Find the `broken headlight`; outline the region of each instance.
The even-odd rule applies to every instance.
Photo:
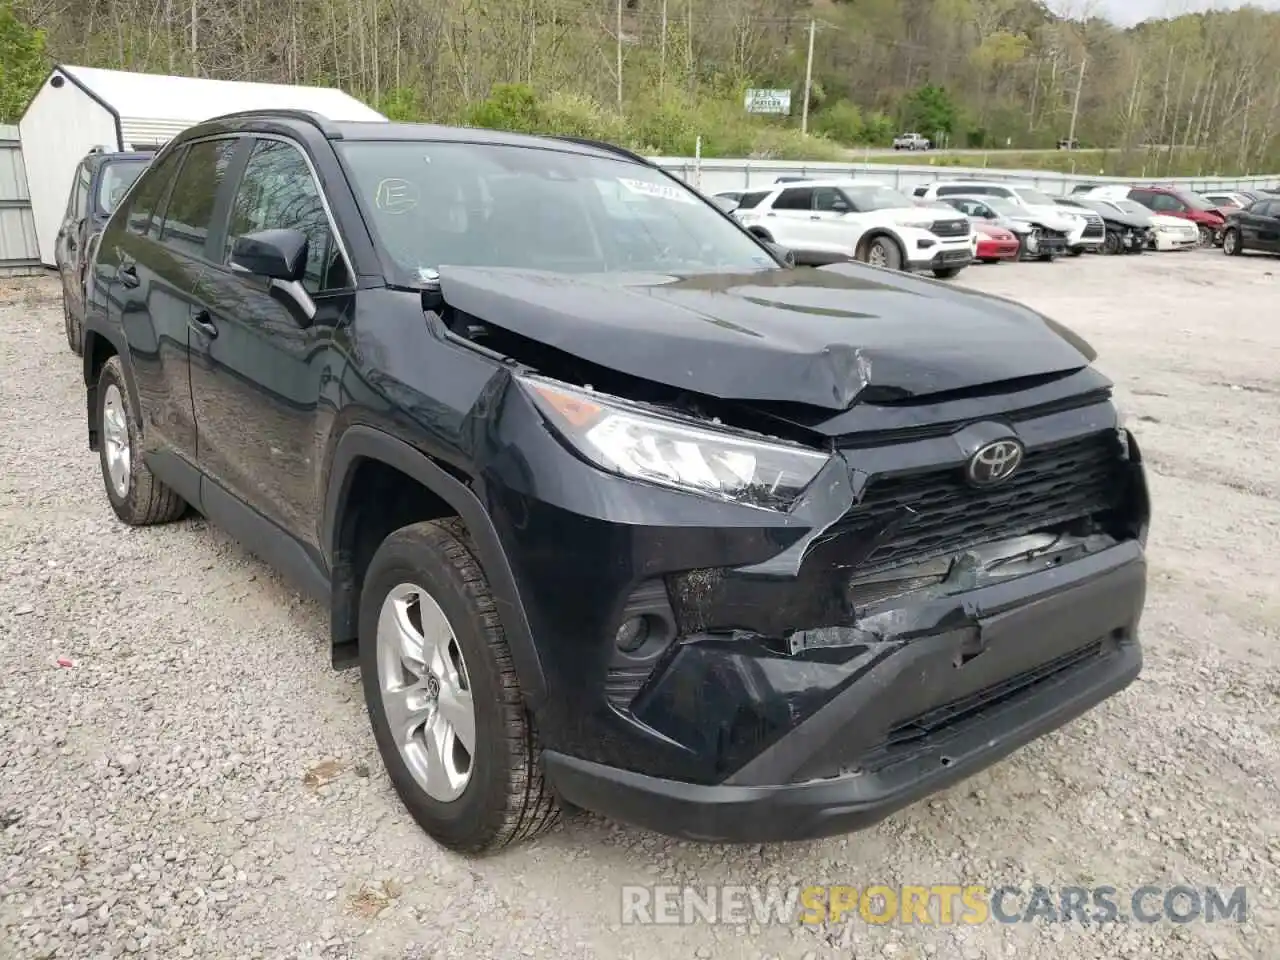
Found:
[[[595,465],[622,476],[721,499],[764,508],[784,510],[793,503],[830,459],[830,454],[795,445],[711,427],[641,409],[621,400],[534,377],[517,377],[544,416],[575,450]]]

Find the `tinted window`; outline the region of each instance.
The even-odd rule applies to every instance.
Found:
[[[202,256],[213,214],[216,194],[224,178],[236,141],[229,138],[199,142],[191,145],[176,179],[172,193],[165,210],[163,226],[160,233],[161,242],[194,256]]]
[[[925,186],[917,186],[913,192],[913,196],[918,197],[922,197],[926,195],[928,188]],[[942,191],[940,189],[939,194],[941,195]]]
[[[849,201],[835,188],[825,187],[827,188],[816,188],[813,192],[813,209],[819,211],[832,212],[838,209],[843,210],[849,209]]]
[[[750,209],[756,207],[763,199],[769,195],[770,191],[757,191],[743,194],[738,204],[740,209]]]
[[[180,149],[168,155],[151,167],[131,196],[127,217],[129,231],[141,235],[147,235],[153,224],[153,216],[161,206],[174,173],[184,152]]]
[[[1255,203],[1249,208],[1251,213],[1259,216],[1268,217],[1276,215],[1280,207],[1280,203],[1273,201],[1268,201],[1264,200]]]
[[[236,237],[266,229],[298,229],[308,237],[307,265],[303,281],[304,287],[313,294],[351,286],[350,277],[335,240],[317,185],[303,156],[298,149],[285,142],[264,140],[255,144],[233,202],[224,254],[224,262],[229,259],[232,242]]]
[[[91,178],[89,170],[83,165],[78,168],[70,199],[68,212],[72,219],[79,219],[85,217],[87,213],[87,201]]]
[[[140,161],[120,161],[107,164],[103,170],[99,180],[97,195],[97,206],[102,213],[107,214],[114,210],[128,189],[146,168],[148,162]]]
[[[1174,196],[1167,194],[1155,194],[1151,199],[1151,206],[1158,211],[1170,211],[1175,212],[1182,211],[1184,207],[1183,203]]]
[[[812,206],[813,190],[808,188],[791,188],[783,191],[773,205],[774,209],[781,210],[810,210]]]

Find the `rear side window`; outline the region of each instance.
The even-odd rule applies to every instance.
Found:
[[[928,189],[927,186],[918,186],[913,191],[913,197],[924,197],[927,193]],[[938,194],[941,194],[941,189]]]
[[[151,231],[155,214],[162,204],[170,183],[182,157],[183,152],[180,148],[166,156],[157,164],[150,167],[132,195],[126,215],[129,232],[145,237]]]
[[[161,242],[193,256],[202,256],[213,216],[216,195],[223,180],[237,140],[228,138],[198,142],[190,146],[167,205],[160,235]]]
[[[69,201],[68,214],[71,219],[81,219],[87,215],[87,201],[90,191],[91,173],[84,164],[78,167],[76,176]]]
[[[790,188],[783,191],[773,205],[775,210],[810,210],[812,206],[813,189],[809,188]]]
[[[758,191],[743,194],[739,201],[739,209],[750,209],[757,206],[769,195],[770,191]]]

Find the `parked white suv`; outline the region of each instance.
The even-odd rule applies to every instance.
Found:
[[[1035,214],[1062,218],[1072,224],[1067,233],[1068,253],[1077,256],[1085,252],[1097,252],[1105,245],[1106,231],[1103,219],[1095,213],[1084,211],[1073,211],[1056,204],[1052,198],[1037,189],[1013,183],[992,182],[972,180],[937,181],[916,187],[912,195],[919,200],[931,201],[950,196],[989,196],[1006,198]]]
[[[918,133],[911,132],[901,134],[895,137],[893,141],[893,149],[898,150],[929,150],[931,146],[930,140]]]
[[[938,278],[951,278],[972,261],[974,250],[969,220],[953,209],[917,205],[907,196],[880,183],[861,180],[816,180],[778,186],[755,206],[734,212],[740,222],[756,235],[793,250],[797,264],[814,266],[854,259],[890,269],[930,271]]]

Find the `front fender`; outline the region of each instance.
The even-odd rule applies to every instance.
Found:
[[[360,460],[367,459],[380,461],[417,481],[452,507],[467,527],[472,547],[488,579],[501,620],[526,703],[535,711],[546,698],[546,681],[532,633],[507,556],[488,513],[474,491],[412,445],[376,428],[354,424],[340,436],[334,450],[324,502],[320,541],[333,568],[340,525],[339,520]],[[335,588],[332,592],[331,621],[335,644],[345,642],[358,614],[358,598],[354,592]]]

